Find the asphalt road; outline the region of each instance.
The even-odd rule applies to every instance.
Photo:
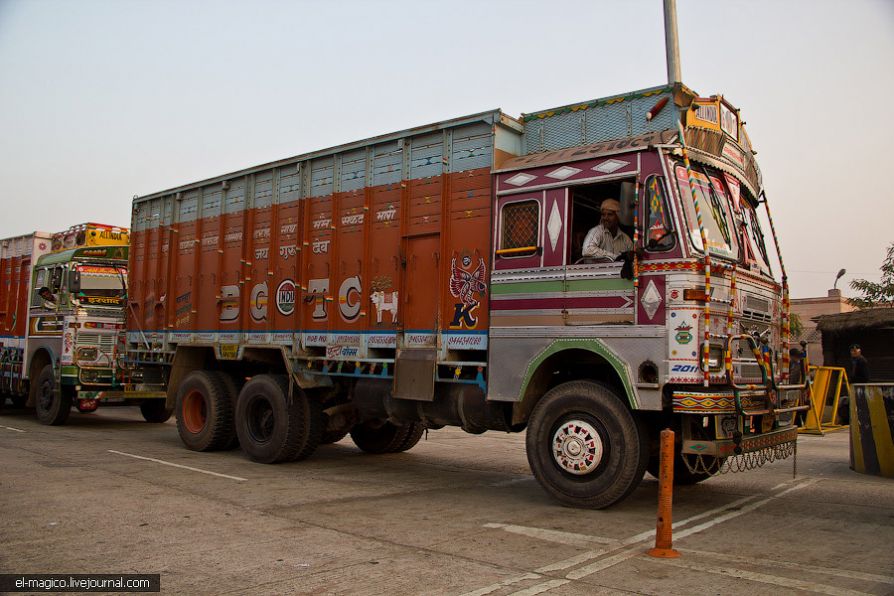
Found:
[[[627,501],[605,511],[571,510],[552,501],[531,476],[524,452],[524,436],[493,433],[473,437],[453,428],[435,431],[407,454],[365,455],[347,439],[321,448],[308,461],[272,466],[251,463],[238,451],[194,454],[181,446],[174,423],[145,424],[135,408],[109,408],[87,415],[73,413],[66,427],[44,427],[23,410],[4,411],[0,418],[0,571],[16,573],[161,573],[162,592],[194,594],[272,594],[295,593],[356,594],[774,594],[894,594],[894,480],[856,474],[848,468],[848,436],[845,431],[800,438],[795,477],[791,459],[748,473],[726,474],[696,486],[678,488],[674,495],[674,546],[682,555],[676,559],[655,559],[644,554],[654,543],[658,482],[649,476]]]

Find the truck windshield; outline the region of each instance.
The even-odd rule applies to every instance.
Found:
[[[77,270],[80,274],[80,283],[79,294],[86,296],[103,297],[120,297],[126,292],[126,270],[122,268],[88,265],[78,265]]]
[[[693,171],[693,185],[699,204],[702,222],[709,249],[712,254],[734,260],[738,260],[739,250],[737,237],[731,216],[729,202],[726,190],[720,178],[712,174],[710,177],[699,171]],[[685,167],[679,164],[676,168],[676,178],[688,224],[689,235],[692,245],[698,250],[703,251],[703,245],[688,175]]]

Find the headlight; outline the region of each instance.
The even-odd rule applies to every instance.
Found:
[[[96,360],[98,356],[98,349],[95,347],[81,347],[77,349],[76,356],[77,360],[81,360],[89,362],[92,362]]]

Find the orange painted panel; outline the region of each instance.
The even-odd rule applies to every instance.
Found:
[[[195,329],[195,320],[193,312],[198,308],[196,303],[197,295],[196,290],[198,281],[196,277],[195,262],[195,256],[199,250],[196,241],[197,221],[180,223],[175,234],[177,255],[175,261],[175,275],[173,280],[173,290],[170,294],[167,303],[167,308],[174,310],[173,330],[190,331]],[[175,300],[169,299],[171,294]]]

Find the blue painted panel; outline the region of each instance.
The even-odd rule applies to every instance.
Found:
[[[167,196],[162,199],[164,203],[162,217],[160,224],[166,226],[172,225],[174,218],[174,197],[170,196]]]
[[[134,205],[131,227],[133,232],[137,232],[145,230],[149,228],[149,219],[148,215],[149,211],[149,205],[151,201],[143,201]]]
[[[663,94],[659,95],[635,99],[630,102],[631,108],[632,133],[634,136],[651,132],[676,128],[679,116],[678,108],[674,105],[670,94]],[[657,116],[650,121],[646,119],[646,114],[664,97],[670,98],[668,102]]]
[[[177,217],[177,222],[189,222],[197,220],[198,208],[198,191],[191,191],[183,195],[179,203]]]
[[[524,130],[522,137],[522,150],[524,155],[541,152],[544,150],[542,141],[543,131],[543,120],[536,120],[525,123]]]
[[[364,187],[366,183],[366,150],[362,150],[341,154],[340,177],[340,184],[339,191],[346,191],[357,190]]]
[[[452,152],[449,171],[456,172],[491,166],[493,157],[493,140],[492,127],[484,123],[455,129],[453,133]]]
[[[310,196],[317,197],[331,195],[333,191],[333,157],[328,157],[311,161],[311,183]]]
[[[586,109],[586,144],[591,144],[631,136],[630,115],[629,111],[630,105],[629,101]]]
[[[443,133],[422,136],[411,139],[410,167],[409,179],[417,179],[440,175],[443,171]]]
[[[276,201],[279,205],[294,201],[299,199],[301,195],[301,185],[300,166],[297,164],[279,168],[278,173],[279,179],[277,189],[277,197]],[[272,184],[272,173],[265,184]],[[270,205],[268,201],[264,206]]]
[[[372,186],[376,186],[396,183],[401,180],[401,174],[403,159],[403,151],[401,146],[398,142],[386,143],[388,144],[379,145],[374,148],[374,152],[372,174]]]
[[[544,120],[543,150],[550,151],[575,146],[583,144],[583,121],[584,117],[582,112],[571,112],[560,115]]]
[[[264,208],[268,207],[272,204],[273,196],[273,175],[272,171],[266,171],[256,175],[254,183],[254,189],[252,205],[255,208]]]
[[[216,216],[220,214],[222,197],[222,193],[220,185],[216,184],[211,188],[206,188],[202,197],[202,217],[205,218]]]
[[[226,195],[224,209],[224,213],[236,213],[244,210],[245,206],[245,181],[243,177],[235,180],[230,181],[229,189],[226,191]]]

